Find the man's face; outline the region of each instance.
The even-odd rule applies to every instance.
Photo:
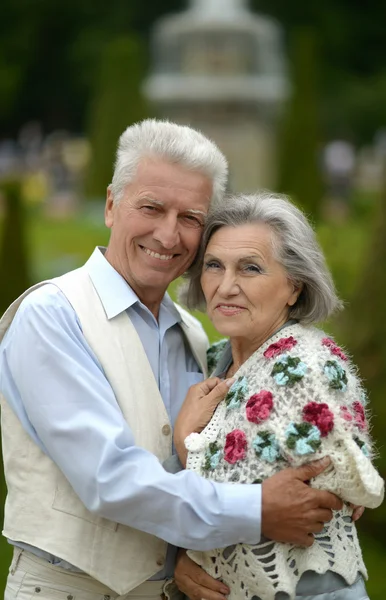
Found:
[[[125,189],[124,194],[119,204],[115,205],[110,191],[107,199],[105,213],[105,225],[112,230],[106,257],[113,266],[126,280],[144,304],[151,303],[162,297],[170,283],[186,271],[195,257],[202,233],[202,229],[212,193],[212,183],[205,175],[188,170],[180,165],[172,164],[160,159],[144,159],[139,163],[134,180]]]

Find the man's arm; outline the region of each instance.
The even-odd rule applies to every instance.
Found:
[[[242,486],[230,484],[216,484],[187,471],[174,475],[168,474],[154,455],[134,445],[134,438],[98,361],[86,342],[73,309],[60,291],[55,286],[45,286],[27,297],[21,306],[0,348],[0,389],[30,436],[59,467],[85,506],[93,513],[153,534],[175,545],[202,550],[229,545],[236,542],[257,543],[260,537],[260,486]]]

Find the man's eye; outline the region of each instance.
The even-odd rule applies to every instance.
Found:
[[[158,208],[152,205],[143,205],[141,208],[142,211],[149,213],[153,213],[158,211]]]
[[[192,215],[184,215],[180,218],[182,218],[184,222],[187,226],[195,228],[199,228],[203,227],[203,222],[198,218]]]

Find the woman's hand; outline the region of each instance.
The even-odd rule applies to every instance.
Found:
[[[220,581],[214,579],[209,575],[198,565],[187,556],[186,550],[180,549],[178,553],[177,558],[174,576],[176,584],[180,591],[187,595],[190,600],[225,600],[230,591],[228,587]]]
[[[185,467],[187,452],[184,445],[184,439],[192,432],[200,433],[209,422],[217,406],[227,393],[230,387],[235,380],[229,379],[223,381],[216,377],[213,377],[190,387],[186,397],[176,420],[174,431],[174,443],[181,462]]]

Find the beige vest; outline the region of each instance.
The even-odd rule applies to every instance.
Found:
[[[4,536],[35,546],[69,562],[120,594],[125,594],[159,571],[165,561],[166,543],[154,536],[98,516],[88,511],[54,462],[30,439],[4,398],[0,394],[1,406],[4,465],[8,491],[5,508]],[[171,439],[169,419],[140,339],[125,311],[109,321],[85,266],[55,279],[38,284],[29,289],[9,307],[0,322],[0,342],[9,326],[20,304],[25,296],[42,285],[53,283],[61,289],[77,313],[85,338],[99,360],[124,416],[134,435],[136,445],[154,453],[162,463],[171,453]],[[205,372],[206,336],[193,317],[178,306],[182,319],[181,326],[194,355]]]

